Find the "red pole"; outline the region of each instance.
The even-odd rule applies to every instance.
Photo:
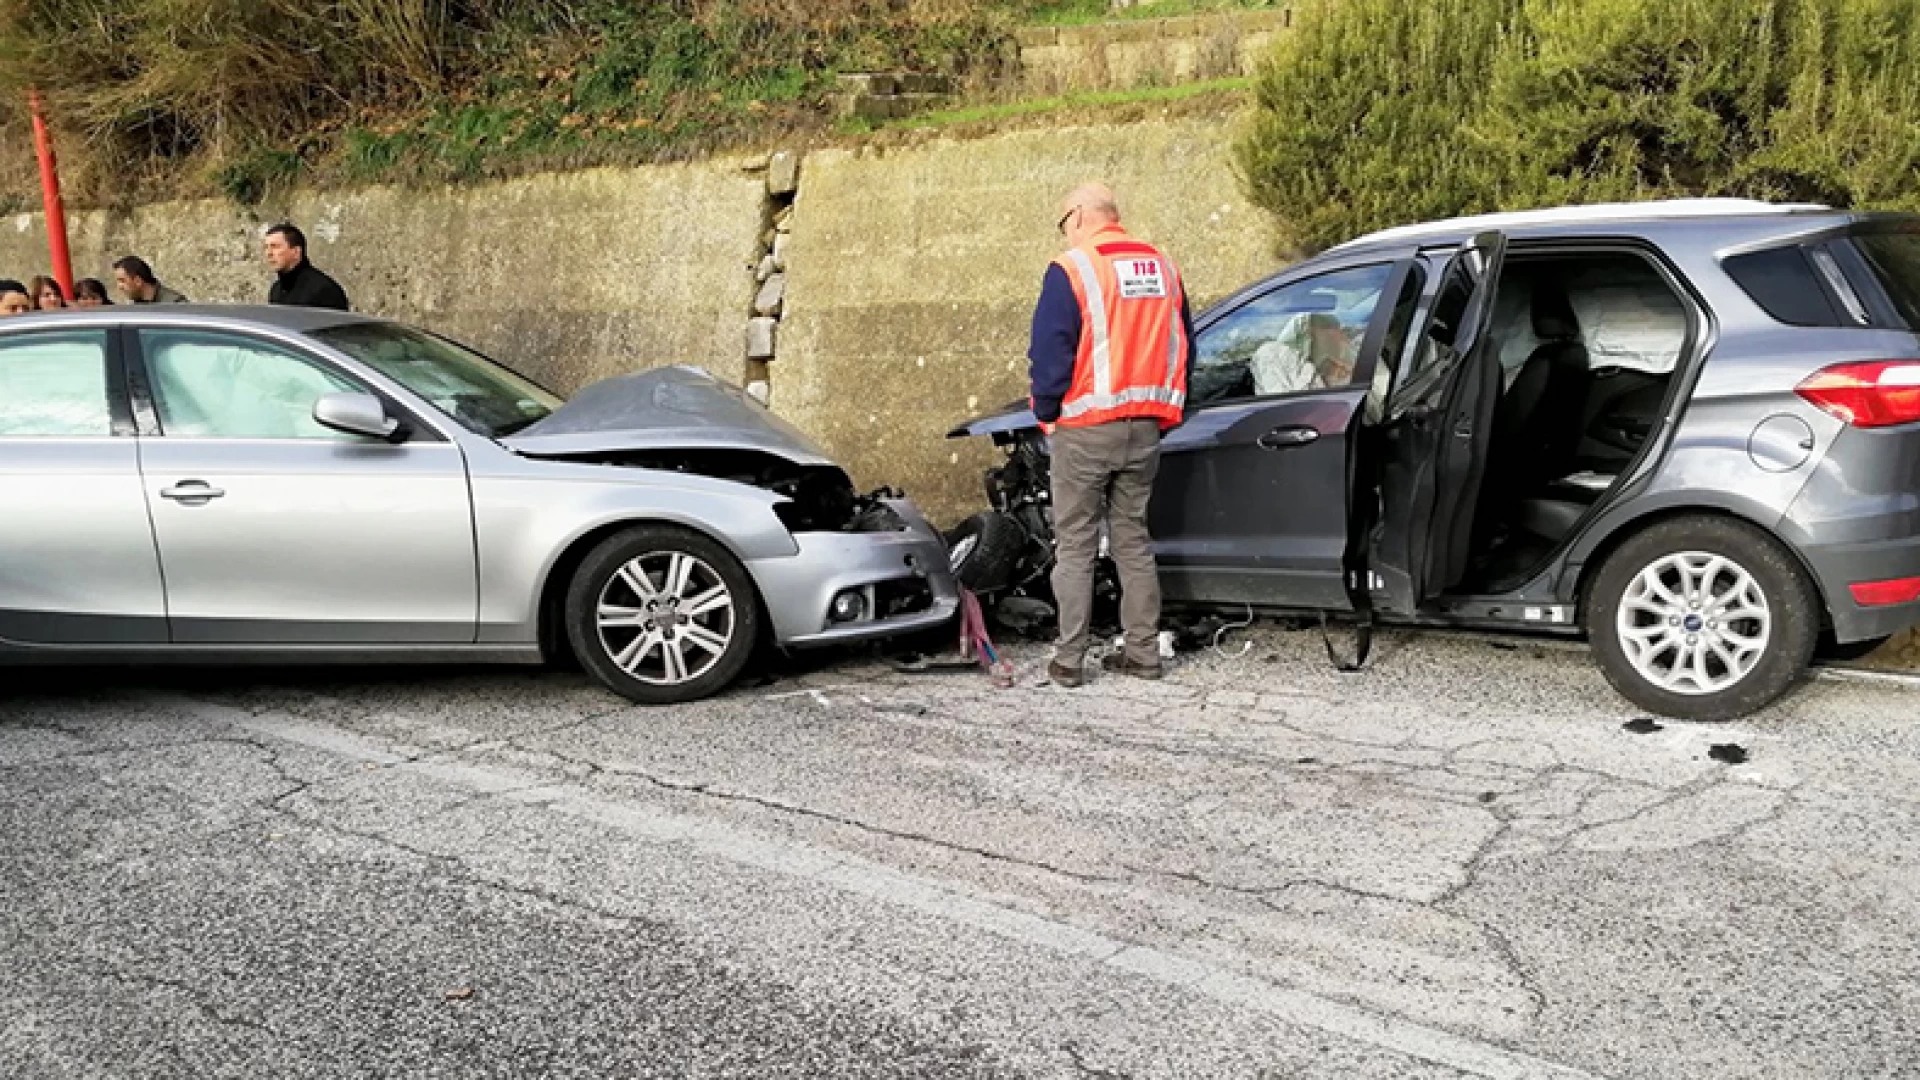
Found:
[[[37,89],[30,91],[30,104],[37,156],[42,180],[43,200],[53,275],[69,302],[73,299],[74,289],[67,233],[57,171],[50,136],[44,120],[40,95]]]

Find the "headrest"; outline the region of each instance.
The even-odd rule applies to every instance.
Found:
[[[1531,320],[1535,336],[1544,341],[1558,341],[1577,340],[1581,337],[1579,322],[1565,288],[1556,282],[1542,282],[1533,289],[1531,301]]]

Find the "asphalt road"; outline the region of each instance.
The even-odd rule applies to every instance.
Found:
[[[1163,684],[1106,679],[1077,692],[1036,685],[1044,654],[1022,648],[1022,685],[997,691],[976,675],[902,675],[865,660],[840,660],[695,706],[650,711],[622,706],[576,674],[515,671],[6,673],[0,694],[0,1077],[44,1077],[1914,1077],[1920,1069],[1920,691],[1892,682],[1820,680],[1752,723],[1639,732],[1580,650],[1391,634],[1370,673],[1335,675],[1313,635],[1270,632],[1187,658]],[[1738,745],[1745,763],[1714,760],[1714,744]]]

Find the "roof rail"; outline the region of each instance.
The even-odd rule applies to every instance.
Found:
[[[1548,224],[1643,220],[1684,217],[1777,214],[1831,210],[1826,205],[1806,203],[1775,203],[1739,198],[1684,198],[1637,202],[1593,204],[1485,214],[1394,227],[1370,233],[1335,246],[1332,251],[1376,242],[1415,239],[1430,235]]]

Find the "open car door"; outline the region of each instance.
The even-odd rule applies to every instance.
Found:
[[[1408,616],[1465,577],[1489,448],[1493,416],[1502,390],[1501,368],[1488,332],[1506,246],[1504,234],[1488,231],[1465,243],[1447,263],[1412,365],[1389,400],[1369,465],[1379,484],[1378,522],[1371,547],[1371,590],[1381,611]]]

